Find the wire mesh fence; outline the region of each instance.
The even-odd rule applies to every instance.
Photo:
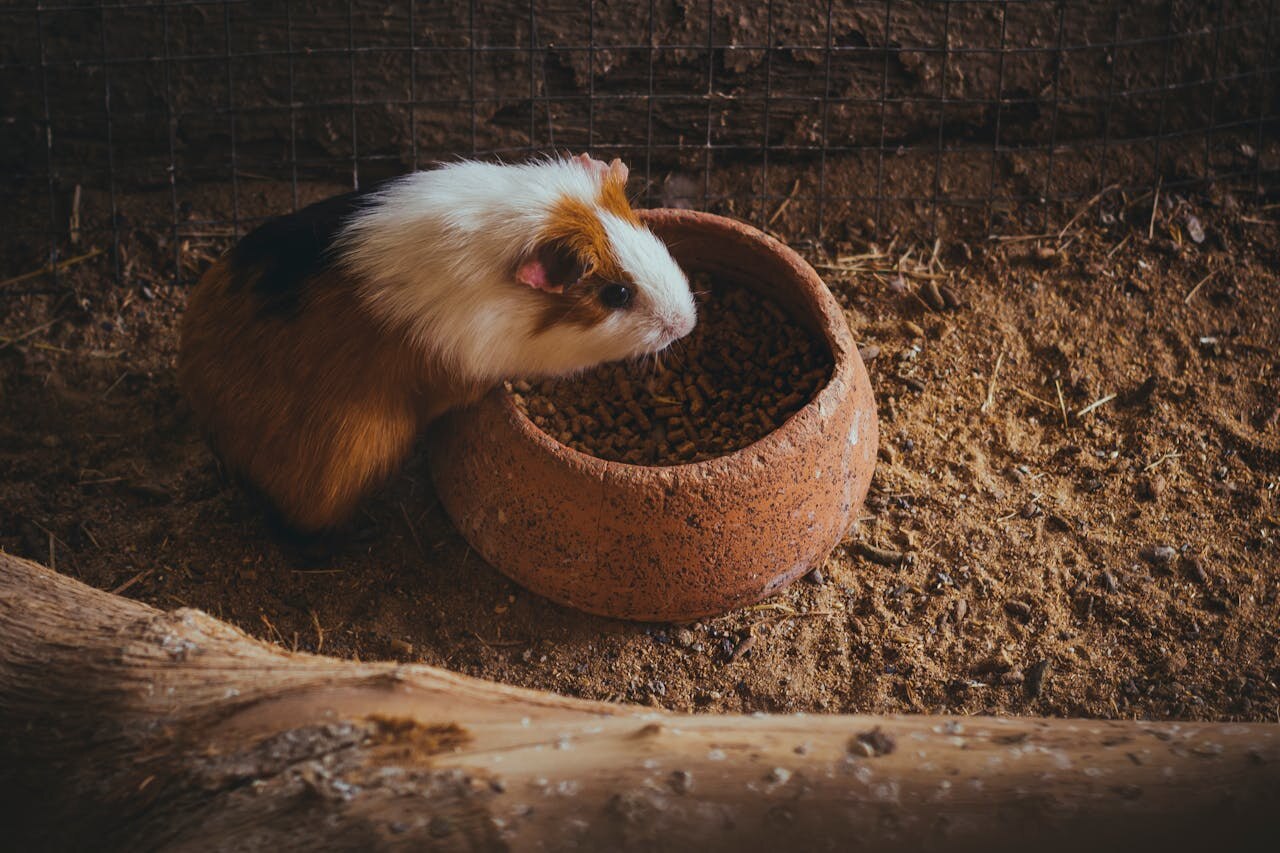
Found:
[[[736,2],[726,0],[373,2],[369,0],[7,3],[0,12],[0,118],[6,261],[56,265],[99,250],[125,274],[128,238],[146,235],[179,280],[189,278],[201,256],[186,257],[193,240],[213,252],[260,220],[329,194],[457,155],[514,159],[540,152],[585,150],[630,161],[638,203],[725,211],[798,240],[1045,228],[1101,192],[1131,193],[1220,182],[1261,189],[1280,171],[1276,0],[1083,0]]]

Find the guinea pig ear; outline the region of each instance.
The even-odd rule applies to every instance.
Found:
[[[628,167],[617,157],[608,164],[593,158],[588,153],[582,153],[575,159],[584,166],[593,177],[602,181],[615,181],[625,186],[629,176]]]
[[[584,152],[575,158],[588,172],[594,179],[602,181],[616,179],[620,169],[622,179],[625,183],[627,173],[626,167],[617,159],[608,164],[591,156]]]
[[[533,289],[557,294],[563,293],[566,288],[581,279],[585,271],[585,266],[577,254],[570,247],[558,242],[549,242],[538,246],[531,255],[518,266],[515,276],[518,282]]]

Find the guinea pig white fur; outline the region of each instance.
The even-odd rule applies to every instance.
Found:
[[[566,373],[604,362],[661,350],[693,329],[696,308],[686,278],[663,244],[637,221],[619,190],[626,182],[626,171],[618,160],[611,167],[581,158],[505,166],[466,161],[394,180],[352,217],[335,243],[346,269],[363,282],[360,292],[376,315],[433,353],[451,370],[489,383],[517,375]],[[634,285],[634,298],[626,310],[610,311],[593,324],[542,324],[546,295],[535,286],[511,287],[515,259],[535,257],[539,244],[556,236],[578,243],[598,266],[607,266],[620,283]]]
[[[183,323],[179,360],[179,382],[218,455],[232,472],[271,503],[292,527],[310,531],[336,526],[349,517],[361,498],[399,466],[422,427],[449,409],[473,401],[503,378],[571,373],[606,361],[657,352],[691,331],[697,315],[686,278],[661,242],[641,224],[625,197],[626,167],[618,160],[608,165],[585,156],[515,165],[463,162],[402,176],[371,190],[330,199],[261,225],[205,274],[192,293]]]

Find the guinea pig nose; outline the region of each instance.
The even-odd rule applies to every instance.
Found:
[[[677,316],[671,326],[674,332],[677,337],[684,337],[692,332],[696,322],[696,318],[694,314],[690,313]]]

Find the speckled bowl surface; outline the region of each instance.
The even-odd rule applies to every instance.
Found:
[[[429,438],[431,469],[441,503],[470,545],[491,564],[523,586],[563,604],[597,614],[626,619],[680,621],[716,614],[766,598],[821,563],[850,527],[869,487],[877,453],[877,418],[870,383],[840,306],[811,267],[791,249],[746,224],[709,214],[678,210],[653,210],[642,215],[683,268],[749,286],[777,301],[826,343],[834,358],[831,378],[809,403],[766,436],[738,452],[700,462],[666,467],[647,467],[603,460],[566,447],[535,426],[500,387],[473,406],[450,414],[434,427]]]

